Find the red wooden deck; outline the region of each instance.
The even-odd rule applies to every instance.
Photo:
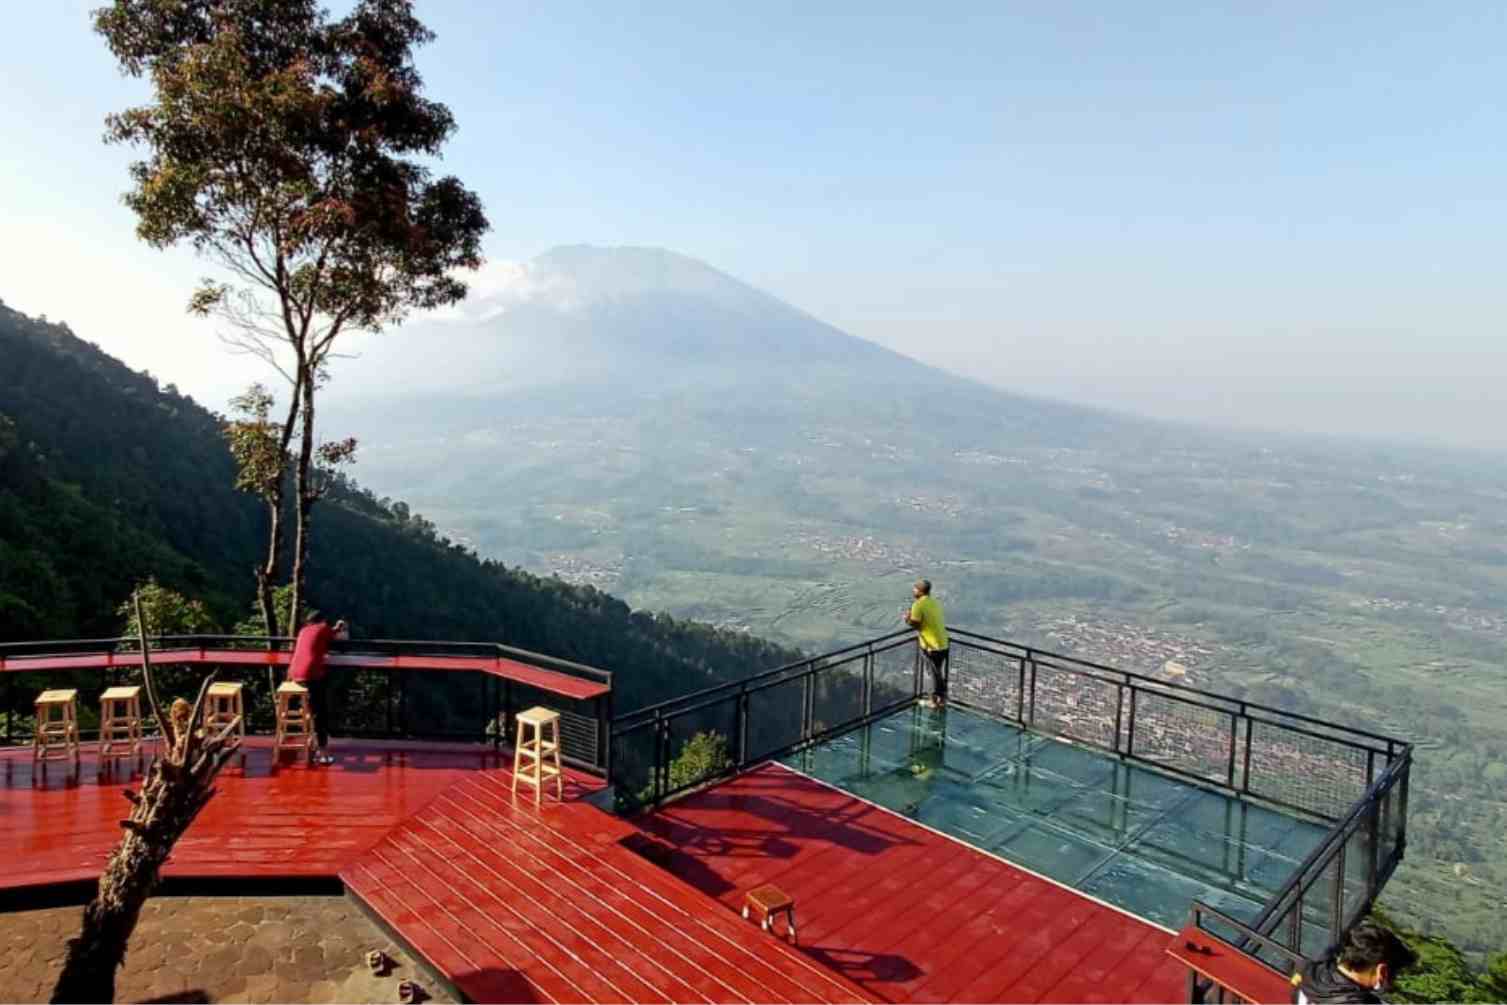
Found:
[[[578,799],[600,784],[591,777],[567,771],[566,800],[534,807],[531,796],[511,797],[510,754],[497,755],[473,745],[339,740],[331,745],[336,765],[311,768],[289,754],[274,762],[266,737],[247,740],[245,764],[233,758],[217,781],[218,792],[177,845],[163,873],[178,878],[337,878],[473,1001],[855,1002],[869,1000],[856,985],[753,926],[622,844],[639,833],[632,825]],[[141,782],[125,763],[102,775],[88,744],[78,771],[64,761],[34,766],[29,748],[0,750],[0,890],[95,879],[116,842],[127,804],[120,792]]]
[[[342,868],[449,785],[471,773],[505,772],[510,758],[473,745],[335,739],[329,749],[337,763],[328,767],[311,768],[286,752],[274,768],[268,737],[249,737],[245,744],[246,759],[232,758],[217,781],[218,792],[181,839],[163,872],[170,877],[335,878]],[[0,874],[0,889],[94,879],[119,838],[119,823],[129,808],[120,791],[141,784],[129,761],[115,764],[101,775],[91,744],[86,744],[77,774],[66,761],[34,766],[29,747],[0,751],[0,859],[8,864]],[[595,778],[568,772],[567,797],[597,786]]]
[[[455,783],[341,873],[346,885],[474,1001],[847,1002],[868,1000],[856,986],[733,914],[627,849],[621,842],[637,834],[631,825],[582,802],[546,803],[536,812],[531,799],[512,799],[506,773],[476,771]]]
[[[637,821],[645,835],[639,850],[731,909],[738,909],[746,890],[770,881],[795,897],[802,953],[850,978],[868,994],[885,1001],[1056,1002],[1164,1002],[1184,999],[1187,970],[1164,952],[1172,937],[1165,931],[781,766],[769,764],[724,784],[687,797]]]
[[[575,699],[588,700],[607,694],[611,689],[608,684],[538,667],[504,657],[476,657],[416,654],[384,655],[351,653],[330,655],[326,660],[331,667],[433,671],[438,672],[471,671],[481,672]],[[0,672],[44,671],[78,669],[140,668],[140,654],[102,650],[94,652],[31,656],[0,656]],[[211,649],[156,649],[150,653],[153,664],[288,665],[291,654],[286,651]]]

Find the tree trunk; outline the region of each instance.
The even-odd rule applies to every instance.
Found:
[[[121,821],[124,833],[100,877],[96,896],[85,908],[80,935],[70,941],[63,967],[52,995],[53,1002],[106,1002],[114,1000],[116,975],[144,903],[157,884],[160,869],[181,835],[214,793],[213,780],[236,746],[231,737],[235,721],[210,737],[198,728],[206,695],[215,676],[212,672],[203,681],[186,731],[178,736],[159,705],[153,683],[138,597],[137,606],[145,690],[167,746],[165,754],[153,760],[139,794],[127,790],[124,795],[134,805],[129,819]]]
[[[291,636],[302,626],[302,610],[305,603],[305,595],[310,537],[310,518],[312,507],[318,495],[313,479],[314,427],[315,416],[314,397],[314,380],[312,376],[302,381],[301,438],[297,464],[295,488],[297,502],[294,559],[288,629]]]

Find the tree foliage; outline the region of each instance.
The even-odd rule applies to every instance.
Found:
[[[147,157],[131,165],[126,203],[138,215],[138,237],[159,249],[185,242],[222,269],[222,278],[206,278],[189,300],[189,310],[227,323],[223,339],[281,371],[290,386],[287,417],[276,432],[286,451],[297,419],[295,542],[293,556],[294,609],[306,582],[311,509],[325,491],[316,468],[350,461],[354,440],[320,446],[316,437],[316,391],[328,380],[328,365],[342,332],[377,331],[402,322],[410,312],[454,303],[467,292],[455,272],[480,266],[480,238],[488,226],[478,197],[452,176],[435,177],[421,159],[437,156],[456,126],[448,107],[424,97],[412,50],[433,38],[405,0],[360,0],[346,17],[333,20],[310,0],[117,0],[95,12],[95,27],[127,74],[150,79],[153,101],[107,117],[107,140],[145,148]],[[258,568],[260,594],[277,576],[280,524],[275,500],[267,561]],[[244,432],[271,433],[266,395],[252,390]],[[281,492],[281,481],[263,481],[266,469],[256,464],[242,481]],[[259,459],[271,458],[254,435],[248,445]]]
[[[217,634],[220,629],[203,601],[189,598],[176,591],[161,585],[154,579],[149,579],[136,590],[147,622],[146,634],[155,635],[178,635]],[[133,637],[141,633],[133,602],[129,599],[119,605],[117,612],[123,620],[121,635]]]

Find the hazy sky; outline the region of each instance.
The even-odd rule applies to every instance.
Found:
[[[419,14],[440,36],[418,56],[432,96],[450,103],[461,127],[444,164],[482,194],[494,225],[486,249],[493,260],[522,260],[562,243],[660,245],[704,260],[862,337],[1002,386],[1209,422],[1366,433],[1507,448],[1504,237],[1507,233],[1507,75],[1501,57],[1507,9],[1500,4],[1367,3],[1186,5],[1041,3],[958,6],[795,4],[598,5],[420,2]],[[100,144],[103,115],[143,96],[141,84],[120,78],[80,2],[14,4],[0,39],[0,298],[15,308],[64,320],[109,351],[219,406],[235,371],[205,323],[187,320],[181,307],[201,267],[187,252],[157,253],[135,242],[132,217],[119,203],[129,151]]]

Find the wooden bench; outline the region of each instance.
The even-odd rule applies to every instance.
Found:
[[[750,891],[746,894],[742,915],[747,920],[752,914],[757,914],[763,931],[772,931],[772,919],[777,915],[784,915],[787,927],[787,934],[793,944],[797,939],[794,899],[779,888],[771,884],[764,884]]]
[[[1264,1005],[1279,1005],[1296,1001],[1296,988],[1289,978],[1262,962],[1243,953],[1222,939],[1190,923],[1171,941],[1166,950],[1167,954],[1185,965],[1202,977],[1212,981],[1242,1001]]]

